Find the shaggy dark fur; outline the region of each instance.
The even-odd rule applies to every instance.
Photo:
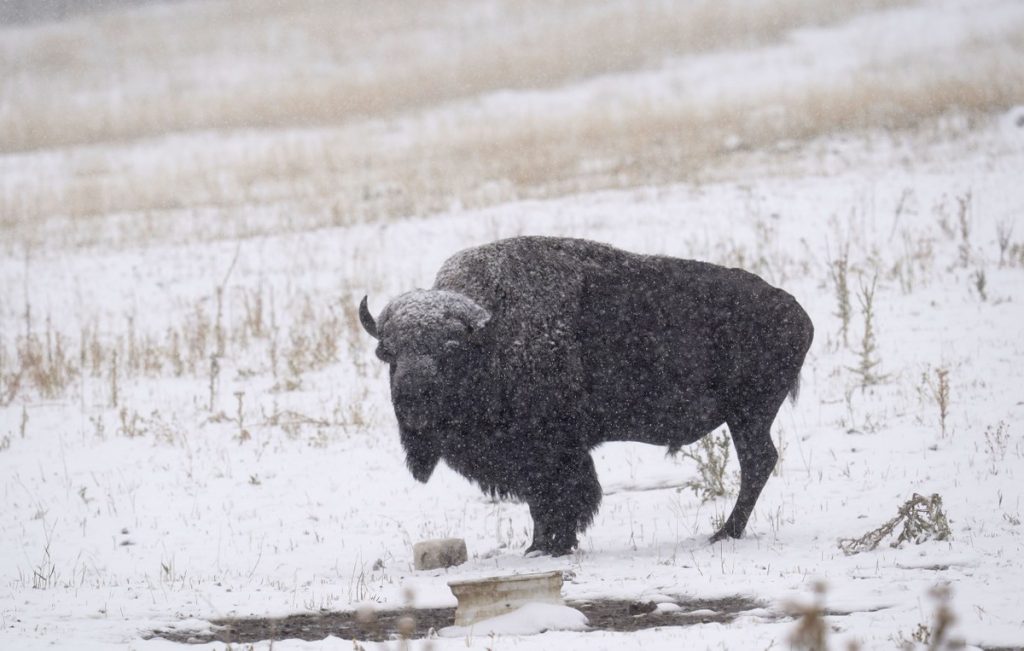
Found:
[[[672,451],[696,441],[724,423],[728,424],[741,466],[741,485],[735,508],[712,540],[741,535],[757,499],[778,458],[769,429],[787,393],[796,395],[800,369],[813,337],[812,323],[793,297],[745,271],[675,258],[639,255],[584,240],[521,236],[462,251],[443,264],[432,290],[416,290],[395,298],[375,321],[362,301],[359,312],[365,329],[381,340],[377,355],[390,364],[392,397],[409,468],[417,480],[426,481],[440,459],[493,495],[524,499],[535,522],[531,550],[558,555],[570,552],[597,511],[602,494],[589,451],[604,441],[625,440],[665,445]]]

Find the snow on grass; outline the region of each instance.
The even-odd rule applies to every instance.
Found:
[[[406,473],[381,373],[365,340],[321,369],[301,372],[296,390],[276,389],[263,342],[228,345],[212,410],[204,367],[182,377],[131,375],[122,380],[120,407],[111,408],[108,372],[79,378],[61,398],[40,401],[29,388],[1,411],[8,447],[0,453],[6,516],[0,528],[5,566],[4,632],[18,648],[56,640],[113,644],[136,639],[157,622],[348,608],[367,599],[398,607],[411,587],[420,606],[455,605],[445,581],[506,572],[572,570],[565,597],[645,599],[645,595],[752,596],[777,608],[808,593],[811,578],[826,581],[833,624],[869,648],[892,648],[891,639],[931,620],[930,586],[950,581],[961,632],[972,644],[1013,645],[1022,641],[1016,607],[1024,580],[1014,559],[1020,551],[1022,436],[1019,392],[1022,331],[1020,264],[998,266],[997,222],[1015,220],[1024,202],[1015,182],[1024,158],[985,130],[948,145],[966,153],[943,164],[858,165],[831,175],[751,177],[729,182],[612,192],[514,204],[374,227],[325,230],[243,241],[227,288],[274,286],[280,324],[290,297],[310,294],[320,303],[355,302],[360,289],[370,287],[372,305],[407,287],[428,285],[440,260],[464,246],[520,232],[587,236],[635,250],[744,264],[797,295],[818,326],[798,405],[784,407],[775,428],[783,461],[761,497],[745,539],[708,546],[713,519],[729,511],[732,497],[704,503],[684,486],[696,468],[651,446],[609,443],[594,452],[607,497],[578,554],[565,559],[523,559],[531,525],[525,505],[493,503],[445,467],[424,487]],[[7,296],[29,295],[37,322],[50,313],[60,328],[98,319],[105,335],[126,337],[124,314],[133,313],[138,333],[161,331],[200,300],[212,314],[212,297],[235,255],[234,243],[48,255],[41,251],[29,262],[6,259],[1,275]],[[861,389],[854,373],[855,351],[840,344],[828,265],[841,241],[850,242],[853,283],[878,273],[875,326],[885,383]],[[707,624],[654,633],[545,634],[542,641],[506,638],[503,647],[675,644],[701,639],[707,645],[746,646],[784,639],[790,624],[746,618],[729,625]],[[835,542],[879,526],[913,493],[943,495],[953,539],[845,556]],[[419,539],[456,535],[467,539],[471,562],[450,571],[413,572],[410,546]],[[943,437],[928,380],[939,367],[950,369],[949,432]],[[22,301],[5,304],[3,320],[7,346],[24,322]],[[957,210],[969,191],[969,252],[963,260]],[[126,427],[120,409],[139,414],[136,436]],[[244,392],[244,436],[236,419],[238,391]],[[987,299],[978,295],[974,273],[985,270]],[[355,403],[364,414],[359,425],[346,418]],[[855,306],[851,343],[860,334]],[[29,418],[21,436],[22,404]]]

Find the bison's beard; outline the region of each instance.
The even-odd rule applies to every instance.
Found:
[[[406,453],[406,464],[414,478],[419,481],[425,483],[430,477],[441,457],[439,441],[434,437],[424,432],[411,430],[400,424],[400,437],[402,445]]]

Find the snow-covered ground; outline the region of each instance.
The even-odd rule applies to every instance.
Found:
[[[900,131],[867,129],[738,152],[701,171],[697,180],[467,205],[422,216],[309,228],[311,198],[281,199],[264,209],[255,190],[237,204],[71,218],[57,213],[39,223],[5,220],[0,272],[0,648],[179,648],[148,633],[157,628],[204,629],[209,619],[351,609],[368,601],[387,607],[455,605],[445,581],[507,573],[565,569],[567,600],[609,598],[644,601],[745,596],[766,605],[727,624],[709,623],[622,633],[599,631],[520,634],[522,621],[498,636],[467,635],[412,643],[412,648],[786,648],[795,625],[790,604],[811,602],[815,583],[824,581],[832,648],[894,649],[934,619],[933,586],[950,585],[956,635],[977,648],[1024,647],[1024,487],[1024,107],[985,114],[952,112]],[[460,248],[519,233],[588,237],[635,251],[697,258],[747,268],[796,295],[817,326],[798,403],[784,406],[773,429],[782,455],[742,539],[709,545],[713,522],[731,509],[733,496],[705,502],[686,485],[697,476],[696,463],[641,444],[607,444],[593,453],[606,494],[600,512],[571,558],[522,558],[532,527],[526,505],[494,502],[446,467],[421,486],[406,472],[383,371],[353,313],[364,292],[375,310],[398,291],[429,285],[440,262]],[[690,55],[653,71],[622,72],[544,90],[499,92],[393,120],[391,138],[427,125],[550,111],[636,93],[656,99],[692,87],[719,98],[715,85],[762,59],[771,62],[779,83],[808,85],[866,66],[894,64],[921,43],[949,66],[959,44],[972,47],[1021,21],[1020,3],[939,1],[876,12],[751,49]],[[942,495],[952,538],[844,555],[836,541],[861,535],[890,519],[913,493]],[[159,172],[161,157],[259,140],[315,140],[318,130],[237,134],[197,133],[108,146],[112,161],[134,156]],[[25,170],[67,181],[84,154],[109,151],[101,145],[2,155],[5,197],[35,183]],[[470,562],[446,571],[413,571],[412,543],[450,535],[466,539]],[[858,294],[877,277],[872,324],[879,382],[865,386],[860,367],[866,322]],[[846,343],[841,336],[835,265],[848,250],[851,315]],[[353,641],[330,638],[318,642],[274,641],[280,649],[351,649]],[[949,380],[946,414],[938,396],[942,376]],[[259,228],[233,221],[248,210]]]

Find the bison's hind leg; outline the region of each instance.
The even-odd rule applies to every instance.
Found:
[[[565,452],[540,464],[533,476],[533,484],[527,492],[527,501],[534,524],[533,542],[524,553],[529,554],[536,552],[558,556],[570,554],[577,544],[577,534],[588,527],[597,511],[602,497],[602,491],[592,459],[587,449],[579,449]]]
[[[727,537],[738,538],[742,535],[759,496],[778,460],[778,454],[771,437],[770,429],[785,394],[781,393],[777,400],[773,400],[768,406],[742,413],[727,420],[732,440],[737,453],[741,473],[740,490],[734,507],[723,527],[711,537],[711,541],[716,542]]]

